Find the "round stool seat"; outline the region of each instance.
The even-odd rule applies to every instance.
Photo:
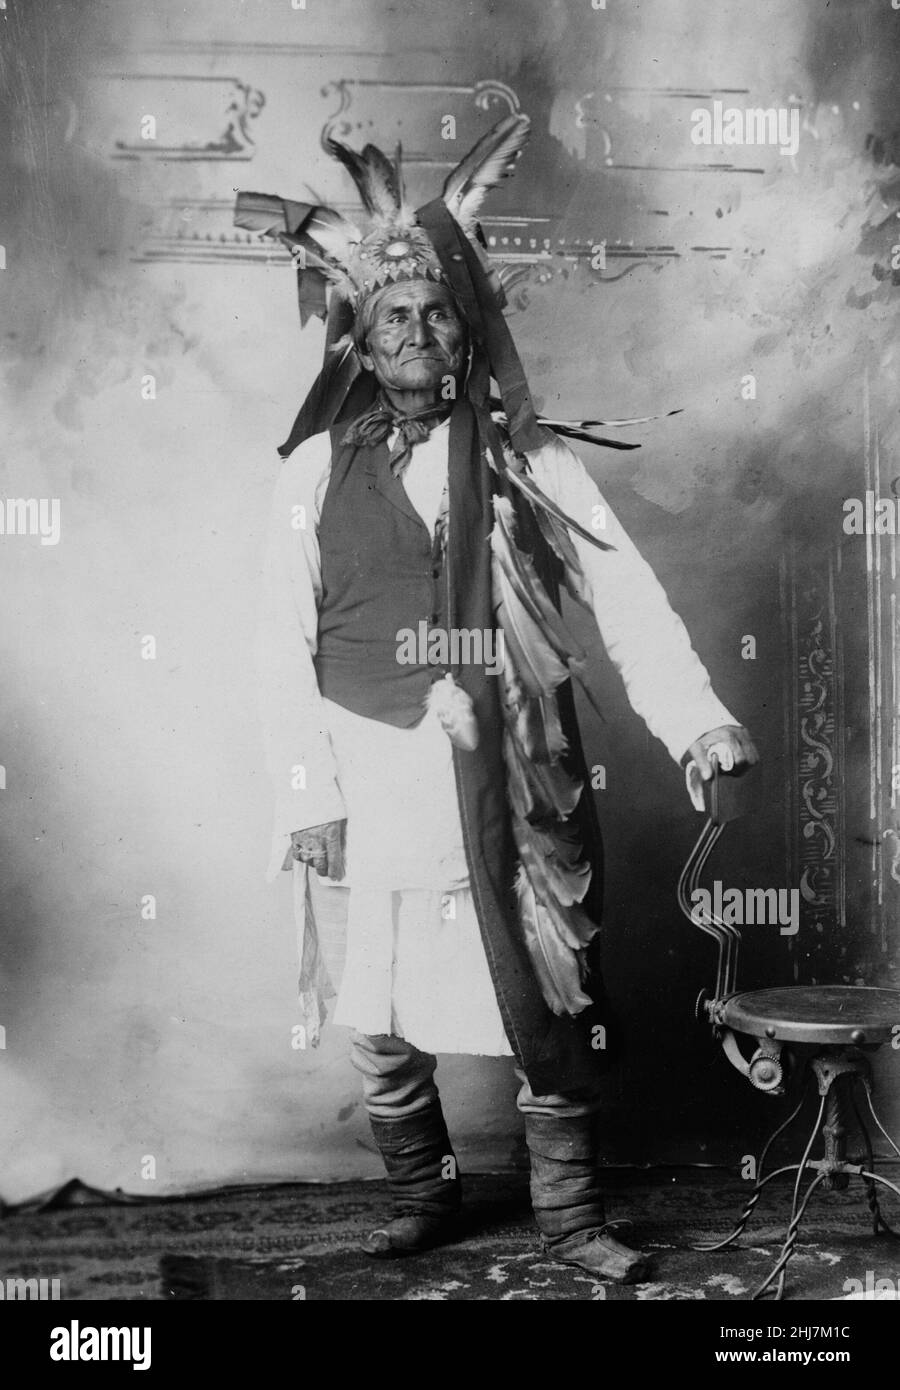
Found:
[[[716,1010],[716,1021],[737,1032],[784,1042],[857,1045],[876,1044],[890,1040],[894,1028],[900,1025],[900,991],[886,988],[824,985],[772,988],[738,993],[725,1000]]]

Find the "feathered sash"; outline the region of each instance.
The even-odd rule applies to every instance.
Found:
[[[491,535],[493,595],[497,621],[505,638],[505,662],[502,676],[503,750],[514,839],[520,861],[515,886],[524,939],[547,1006],[556,1014],[576,1015],[594,1002],[584,989],[587,947],[599,928],[581,907],[591,881],[591,868],[585,859],[577,828],[570,819],[584,790],[561,763],[566,750],[557,700],[557,689],[572,676],[584,684],[585,654],[547,593],[531,559],[517,544],[514,510],[510,499],[496,495],[493,502],[495,519]],[[546,511],[534,508],[534,520],[562,564],[567,587],[575,599],[587,606],[585,583],[572,541]]]

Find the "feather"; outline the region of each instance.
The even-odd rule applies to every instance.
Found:
[[[316,206],[302,229],[320,247],[323,252],[341,265],[345,265],[352,254],[355,246],[362,239],[362,234],[358,227],[333,209],[321,206]]]
[[[565,819],[573,812],[581,796],[583,786],[558,765],[544,765],[529,760],[515,738],[507,730],[506,737],[509,746],[505,749],[508,770],[511,776],[510,801],[515,813],[530,823],[544,823],[554,817]]]
[[[492,568],[494,587],[499,597],[496,606],[497,618],[502,629],[506,646],[527,695],[536,700],[553,695],[563,682],[573,677],[577,678],[586,697],[601,720],[603,715],[587,682],[581,663],[573,657],[563,661],[548,640],[544,627],[533,619],[511,588],[501,567],[494,557]]]
[[[377,217],[394,224],[401,207],[400,189],[395,166],[387,156],[373,144],[367,144],[362,153],[362,157],[367,166],[369,194]]]
[[[619,427],[646,422],[642,420],[623,420],[614,422],[557,420],[539,414],[536,418],[538,424],[553,430],[556,434],[601,446],[619,450],[630,451],[642,447],[640,444],[617,440],[598,434],[597,428],[610,425]],[[508,428],[508,418],[500,400],[492,395],[488,403],[494,422],[504,428]],[[647,421],[660,417],[644,417]],[[673,410],[670,414],[680,413]]]
[[[565,527],[550,514],[539,508],[532,508],[533,515],[543,538],[561,562],[565,587],[572,598],[593,615],[591,592],[576,550]]]
[[[583,900],[589,888],[592,876],[590,865],[584,858],[580,841],[569,826],[562,824],[546,829],[519,819],[514,825],[514,833],[521,860],[538,897],[546,905],[554,903],[561,908],[569,908]],[[585,916],[566,925],[560,924],[560,931],[574,950],[584,948],[599,928]]]
[[[544,540],[562,565],[562,576],[570,595],[594,617],[594,611],[590,586],[584,576],[584,571],[566,525],[544,507],[531,505],[531,513]],[[508,472],[519,475],[525,461],[514,453],[511,447],[504,445],[504,459]]]
[[[573,674],[581,676],[584,670],[585,652],[568,633],[562,620],[543,589],[531,586],[540,584],[529,558],[517,550],[498,542],[498,560],[507,583],[506,596],[509,604],[514,598],[542,633],[546,641]]]
[[[359,229],[341,214],[321,205],[295,202],[278,196],[242,191],[237,196],[233,220],[234,226],[276,238],[304,241],[314,224],[335,240],[341,255],[346,246],[362,237]],[[327,249],[324,236],[316,235],[315,239],[323,249]]]
[[[552,932],[561,946],[572,953],[578,974],[579,982],[583,983],[587,974],[586,949],[590,941],[597,933],[599,929],[577,902],[565,908],[551,895],[544,902],[540,891],[532,885],[538,905],[543,909],[542,926],[546,935]]]
[[[510,806],[515,816],[526,819],[533,814],[535,807],[531,789],[523,769],[521,759],[513,755],[510,747],[504,746],[504,757],[507,775],[507,789]],[[505,743],[510,740],[508,729],[505,735]]]
[[[320,272],[333,282],[339,283],[346,279],[345,273],[326,259],[311,245],[306,244],[306,238],[283,235],[278,238],[287,247],[299,270],[316,270]]]
[[[508,480],[533,503],[544,510],[561,524],[601,550],[615,550],[614,546],[601,540],[570,517],[554,502],[546,496],[530,476],[508,467],[504,473]]]
[[[559,426],[567,426],[580,428],[586,430],[602,427],[623,428],[648,423],[673,416],[683,412],[683,408],[675,408],[661,414],[642,417],[631,417],[616,419],[605,419],[574,421],[555,421],[548,418],[544,421],[550,428],[555,429]]]
[[[538,425],[551,429],[558,435],[575,439],[601,446],[620,450],[629,451],[641,448],[641,444],[622,441],[597,434],[594,425],[602,422],[580,422],[552,420],[542,415],[536,415]],[[499,402],[491,401],[491,414],[495,423],[505,429],[508,428],[508,418],[505,411],[499,408]]]
[[[545,765],[556,762],[567,750],[568,744],[563,733],[555,698],[540,697],[535,699],[526,697],[513,711],[515,737],[527,758]]]
[[[494,497],[494,510],[497,523],[496,534],[492,536],[492,544],[514,592],[535,622],[542,626],[549,641],[558,655],[568,662],[573,670],[582,671],[586,654],[565,624],[560,614],[550,600],[529,556],[517,548],[512,528],[514,524],[512,504],[506,498]]]
[[[567,751],[568,745],[562,728],[555,698],[530,698],[523,689],[512,667],[512,662],[506,662],[502,671],[504,711],[514,737],[528,760],[547,764],[554,763]]]
[[[234,216],[235,226],[280,240],[294,258],[300,269],[317,269],[335,282],[343,284],[346,274],[322,256],[320,251],[344,264],[353,242],[362,235],[357,228],[340,214],[322,206],[294,203],[276,196],[241,191],[237,197]]]
[[[407,208],[407,194],[403,163],[402,143],[398,141],[395,151],[394,166],[399,206],[402,212]]]
[[[619,440],[596,434],[592,428],[583,427],[573,422],[557,421],[552,424],[542,417],[538,417],[539,423],[544,424],[554,429],[557,434],[584,442],[621,451],[631,451],[643,447],[638,443],[633,443]]]
[[[520,868],[514,882],[525,943],[547,1004],[556,1015],[579,1013],[593,1002],[582,989],[582,965],[577,954],[569,947],[561,943],[550,914],[538,901],[533,888],[524,870]]]
[[[495,524],[491,534],[492,564],[495,603],[505,639],[507,659],[503,669],[503,710],[505,727],[502,745],[514,839],[520,860],[516,889],[523,939],[545,1001],[554,1014],[575,1016],[593,1002],[582,987],[587,968],[587,947],[599,928],[580,907],[591,883],[591,868],[583,853],[578,825],[570,820],[584,788],[559,762],[565,743],[554,691],[571,674],[580,675],[585,656],[548,597],[531,559],[515,544],[515,515],[509,498],[494,498]]]
[[[495,560],[493,568],[495,587],[502,593],[497,608],[497,615],[503,630],[505,642],[525,691],[534,699],[551,694],[569,677],[569,671],[546,640],[540,628],[521,607],[513,596],[508,600],[508,586],[499,565]]]
[[[508,499],[494,497],[495,521],[491,534],[492,570],[498,616],[519,678],[527,694],[533,698],[551,695],[569,677],[577,678],[594,709],[603,718],[586,679],[586,655],[550,601],[531,560],[515,547],[510,530],[512,507]]]
[[[240,191],[237,196],[233,218],[236,227],[276,237],[290,230],[294,230],[304,219],[303,214],[295,221],[292,229],[288,224],[288,213],[285,200],[278,196],[245,191]],[[292,204],[295,210],[304,210],[307,216],[313,205],[303,204]]]
[[[599,446],[622,450],[633,450],[642,446],[610,438],[596,433],[601,428],[625,428],[648,423],[682,413],[682,408],[676,408],[660,414],[641,417],[630,417],[615,419],[560,420],[541,415],[537,416],[538,423],[565,437],[573,438]],[[499,277],[506,291],[510,289],[520,275],[526,273],[522,268],[514,266],[502,266],[499,271]],[[487,404],[496,422],[506,426],[507,419],[501,400],[493,395],[488,398]]]
[[[473,229],[478,212],[487,193],[511,173],[517,158],[529,137],[530,121],[527,116],[520,114],[506,117],[480,139],[446,179],[442,193],[447,208],[465,230]]]
[[[373,217],[386,222],[394,223],[400,210],[400,194],[396,169],[382,151],[368,143],[360,154],[342,142],[329,138],[326,142],[326,148],[349,172],[357,188],[366,211]]]
[[[526,755],[540,762],[555,762],[568,750],[568,743],[563,732],[556,699],[543,697],[535,701],[527,701],[517,720],[517,731],[522,723],[525,728],[525,736],[521,740]]]
[[[347,145],[329,137],[324,144],[331,155],[344,165],[350,174],[359,193],[366,211],[373,216],[376,211],[369,188],[369,169],[363,157]]]

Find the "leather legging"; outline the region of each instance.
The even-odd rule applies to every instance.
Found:
[[[437,1099],[438,1093],[434,1079],[436,1057],[420,1050],[404,1039],[389,1035],[369,1036],[352,1032],[351,1062],[363,1077],[364,1102],[369,1115],[377,1119],[401,1119],[423,1110]],[[572,1118],[596,1113],[602,1102],[599,1092],[580,1092],[577,1096],[554,1094],[535,1096],[522,1069],[515,1066],[515,1074],[520,1084],[516,1105],[522,1114],[557,1115],[562,1118]]]

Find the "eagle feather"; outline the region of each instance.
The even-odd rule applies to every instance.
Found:
[[[512,172],[517,159],[529,137],[531,125],[530,119],[523,114],[512,114],[483,136],[449,175],[444,184],[442,195],[448,210],[467,233],[474,230],[478,212],[488,192]]]

